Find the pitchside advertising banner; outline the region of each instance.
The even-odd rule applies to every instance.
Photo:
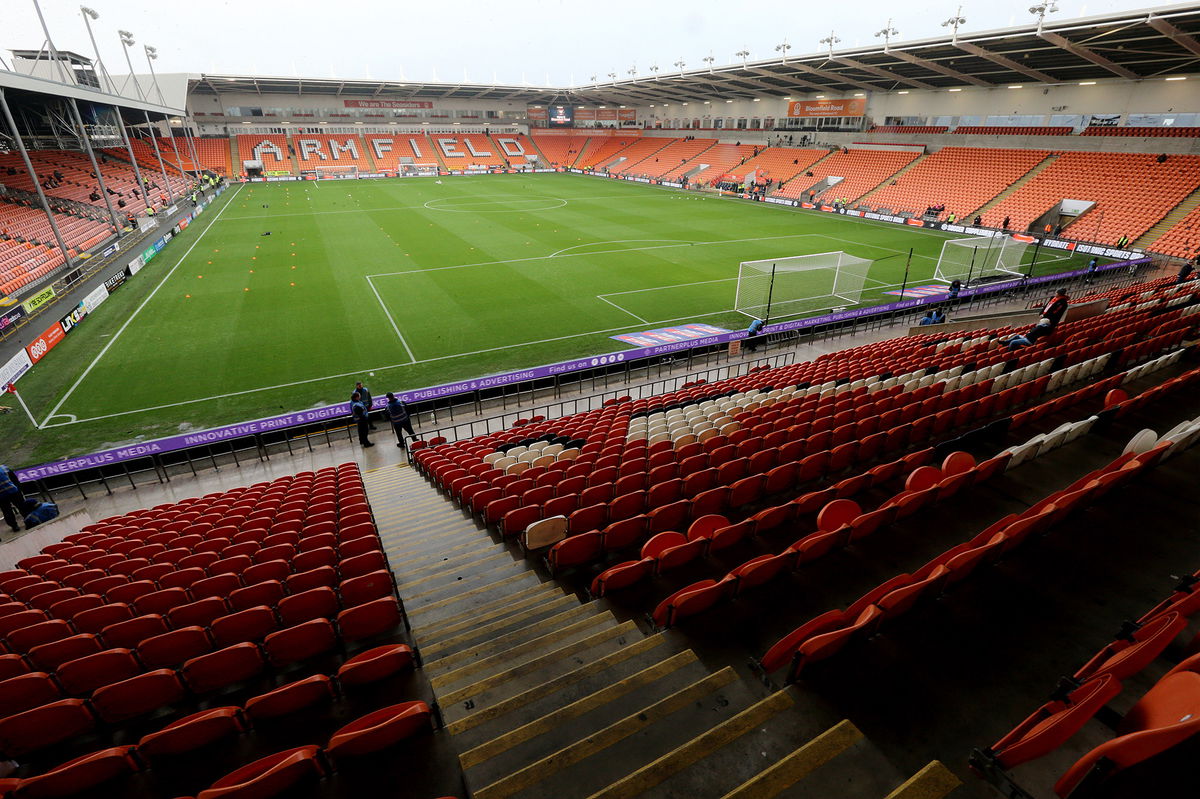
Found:
[[[20,304],[3,312],[0,316],[0,330],[4,330],[17,322],[26,315],[25,309]]]
[[[32,367],[32,361],[27,351],[23,349],[12,356],[0,369],[0,390],[14,383]]]
[[[18,475],[22,481],[33,480],[239,438],[325,420],[349,418],[349,403],[279,415],[263,419],[155,440],[19,470]],[[424,401],[536,380],[648,358],[663,356],[698,347],[724,345],[747,338],[744,330],[588,357],[470,380],[462,381],[396,394],[406,402]],[[912,309],[928,304],[944,302],[943,295],[904,299],[892,303],[842,311],[767,326],[763,333],[770,334],[834,324],[872,315]],[[964,290],[958,295],[963,298],[1006,291],[1022,286],[1032,286],[1087,274],[1087,268],[1025,280],[1017,279]],[[1149,257],[1101,266],[1098,271],[1103,272],[1148,263]],[[380,397],[373,402],[372,409],[383,409],[387,399]],[[61,341],[61,325],[56,326]]]
[[[60,322],[56,322],[48,328],[26,348],[32,363],[37,363],[64,338],[66,334]]]
[[[31,314],[38,308],[50,301],[55,295],[55,291],[53,287],[49,287],[24,301],[22,305],[26,313]]]

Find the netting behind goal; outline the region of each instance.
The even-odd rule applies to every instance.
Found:
[[[353,165],[344,165],[332,166],[318,165],[313,167],[312,172],[316,180],[335,179],[354,179],[358,177],[359,171],[357,166]]]
[[[975,237],[945,241],[935,271],[935,279],[950,282],[957,280],[967,283],[1020,276],[1022,261],[1027,244],[1007,235],[988,238]]]
[[[735,311],[754,318],[774,319],[819,311],[841,306],[859,304],[872,261],[838,251],[833,252],[745,262],[740,264],[735,302]]]
[[[397,167],[397,176],[402,177],[438,176],[438,168],[437,164],[431,163],[400,163]]]

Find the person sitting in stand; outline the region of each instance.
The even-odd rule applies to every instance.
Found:
[[[956,279],[951,282],[948,291],[948,298],[952,300],[957,298],[962,288],[962,284],[960,280]]]
[[[941,324],[946,322],[946,313],[940,308],[934,308],[932,312],[933,320],[933,324]]]
[[[1053,323],[1048,319],[1043,317],[1028,331],[1024,334],[1018,334],[1014,336],[1006,342],[1008,349],[1014,349],[1031,345],[1041,338],[1050,334],[1053,330]]]
[[[1046,304],[1042,310],[1041,314],[1043,318],[1048,320],[1052,329],[1057,326],[1063,317],[1069,305],[1069,298],[1065,288],[1059,288],[1051,299]]]
[[[936,323],[933,309],[929,309],[923,318],[919,321],[918,326],[924,326],[931,325]]]

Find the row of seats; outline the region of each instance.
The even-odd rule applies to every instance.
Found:
[[[946,147],[922,159],[891,183],[870,194],[865,200],[870,206],[920,216],[932,205],[945,205],[944,217],[955,212],[959,221],[966,222],[972,213],[1009,187],[1045,159],[1050,153],[1040,150],[1013,150],[961,147]],[[1004,215],[994,209],[988,219],[994,217],[1002,221]],[[1014,220],[1011,227],[1018,229],[1024,227]],[[1057,199],[1076,196],[1068,193]]]
[[[1153,127],[1135,126],[1090,126],[1083,131],[1081,135],[1088,136],[1152,137],[1172,137],[1195,138],[1200,137],[1200,127],[1176,126]]]
[[[407,622],[376,532],[357,465],[344,465],[102,519],[18,562],[18,569],[0,575],[0,632],[5,648],[0,665],[0,750],[21,758],[26,773],[8,783],[16,796],[64,795],[62,785],[88,779],[96,770],[89,755],[47,771],[55,752],[83,733],[113,736],[129,722],[164,716],[168,725],[142,738],[143,756],[164,752],[219,723],[201,713],[173,720],[181,712],[285,669],[300,680],[247,701],[244,714],[253,719],[303,710],[318,694],[333,695],[341,686],[378,680],[420,660],[407,644],[392,643],[357,652],[357,648],[403,629]],[[314,662],[326,663],[341,660],[336,676],[306,675]],[[374,729],[378,718],[355,729]]]
[[[1072,134],[1073,128],[1069,126],[960,126],[951,131],[956,134],[979,135],[1047,135],[1052,136]]]
[[[830,203],[840,198],[852,201],[864,195],[919,157],[919,153],[861,149],[857,149],[844,153],[834,153],[811,168],[812,176],[806,174],[798,175],[773,195],[809,201]],[[824,191],[810,195],[809,188],[828,177],[839,177],[843,179]]]
[[[1012,769],[1055,752],[1123,691],[1122,683],[1140,674],[1161,656],[1187,627],[1191,617],[1200,609],[1200,573],[1181,577],[1173,593],[1136,621],[1124,624],[1116,637],[1056,686],[1051,699],[990,747],[973,750],[970,763],[979,775],[997,785],[1014,785]],[[1136,765],[1188,739],[1200,730],[1200,716],[1194,712],[1200,699],[1200,656],[1192,655],[1173,667],[1124,714],[1114,736],[1080,757],[1058,780],[1053,788],[1060,797],[1090,794],[1116,771]],[[1124,454],[1082,490],[1095,487],[1090,499],[1125,482],[1143,468],[1194,444],[1200,436],[1200,418],[1183,423],[1160,438],[1149,429],[1132,439]]]
[[[1083,240],[1114,244],[1122,237],[1135,241],[1200,186],[1200,156],[1174,155],[1161,162],[1153,154],[1062,152],[1043,170],[984,214],[984,224],[998,227],[1007,216],[1011,229],[1024,230],[1036,219],[1065,199],[1088,200],[1095,204],[1066,228],[1066,235]]]
[[[1088,473],[1067,488],[1052,493],[1022,513],[1006,516],[965,542],[942,553],[914,572],[899,575],[870,590],[844,610],[833,610],[816,617],[785,636],[758,661],[764,673],[769,674],[788,666],[787,682],[795,681],[809,665],[839,653],[852,641],[871,636],[885,621],[912,609],[920,599],[935,595],[968,576],[985,563],[998,559],[1034,536],[1044,533],[1068,515],[1121,486],[1158,462],[1167,448],[1161,447],[1141,454],[1130,453],[1095,471]],[[912,489],[916,492],[940,490],[935,482],[928,487]]]
[[[388,678],[412,663],[412,651],[400,644],[369,650],[345,662],[334,677],[317,673],[248,699],[243,705],[212,707],[186,716],[140,738],[136,744],[114,747],[75,758],[37,777],[0,779],[0,795],[17,799],[37,799],[73,795],[139,771],[159,758],[178,758],[195,753],[222,739],[251,732],[255,726],[285,721],[289,716],[333,702],[350,687]],[[431,722],[439,717],[436,709],[419,700],[381,708],[340,727],[330,738],[323,755],[335,757],[365,755],[384,749],[431,727]],[[253,762],[216,781],[201,797],[271,796],[281,788],[279,766],[293,757],[276,754]],[[135,694],[131,697],[135,704],[146,704],[144,695]],[[316,756],[316,747],[304,747],[305,751]]]

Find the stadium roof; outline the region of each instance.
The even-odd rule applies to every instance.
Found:
[[[203,75],[191,77],[189,91],[200,93],[238,92],[334,95],[359,98],[508,100],[537,103],[574,102],[641,104],[696,99],[728,99],[790,96],[821,92],[845,92],[1001,86],[1027,82],[1058,84],[1113,78],[1129,80],[1155,79],[1200,72],[1200,4],[1192,3],[1114,14],[1039,23],[981,32],[956,31],[952,36],[839,50],[834,32],[822,41],[829,48],[815,53],[699,70],[658,71],[650,77],[635,77],[572,87],[542,87],[394,81]]]

